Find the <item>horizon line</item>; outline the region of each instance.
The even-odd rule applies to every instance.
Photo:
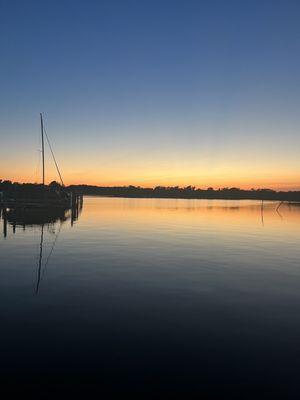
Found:
[[[178,186],[180,185],[165,185],[145,186],[129,184],[117,185],[104,185],[96,184],[78,183],[80,184],[71,183],[63,187],[78,186],[85,186],[103,188],[127,188],[146,189],[150,189],[154,190],[156,188],[176,189],[180,190],[187,189],[207,191],[210,190],[216,191],[225,190],[232,190],[234,189],[242,191],[260,191],[264,190],[276,192],[300,192],[300,188],[298,189],[275,189],[268,187],[259,187],[243,188],[236,186],[222,186],[218,187],[208,186],[204,188],[194,185]],[[13,184],[27,185],[44,185],[40,182],[25,182],[15,181],[7,179],[0,179],[0,183],[9,182]],[[48,186],[52,183],[55,182],[61,186],[55,179],[44,186]]]

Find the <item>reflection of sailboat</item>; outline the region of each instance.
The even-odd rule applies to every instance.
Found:
[[[37,280],[35,293],[38,294],[41,281],[46,269],[52,255],[54,251],[57,240],[61,231],[62,223],[60,223],[60,226],[58,231],[55,235],[55,237],[53,241],[49,254],[43,266],[43,254],[44,234],[44,224],[42,224],[41,228],[41,232],[39,248],[38,266],[37,273]]]
[[[38,268],[37,275],[37,280],[36,291],[36,295],[38,292],[41,278],[41,274],[43,255],[43,248],[44,230],[44,225],[42,225],[41,228],[41,234],[39,250]]]
[[[49,263],[62,228],[66,221],[70,220],[72,227],[74,222],[78,219],[83,207],[83,198],[81,196],[76,198],[76,201],[72,202],[72,206],[70,209],[56,208],[26,208],[22,207],[6,208],[0,208],[0,221],[3,220],[3,234],[4,238],[7,238],[8,232],[8,226],[11,225],[13,229],[13,233],[16,233],[16,228],[20,227],[24,230],[28,227],[40,227],[40,232],[39,249],[37,269],[37,278],[35,292],[38,293],[43,276]],[[59,228],[54,237],[50,250],[46,259],[44,255],[44,248],[45,228],[48,228],[48,232],[55,233],[54,225],[56,227],[59,223]]]

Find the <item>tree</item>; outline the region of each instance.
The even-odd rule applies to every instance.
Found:
[[[62,187],[61,184],[60,184],[56,181],[52,181],[49,185],[50,188],[53,189],[60,189]]]

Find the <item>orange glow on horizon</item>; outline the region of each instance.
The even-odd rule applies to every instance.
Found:
[[[98,186],[127,186],[131,185],[144,187],[167,186],[175,186],[184,187],[189,185],[204,189],[211,187],[215,189],[226,187],[237,187],[242,189],[261,188],[268,188],[276,190],[300,190],[300,174],[292,176],[285,176],[279,173],[273,173],[272,176],[261,174],[261,176],[249,176],[241,174],[218,176],[212,174],[206,175],[200,173],[198,178],[194,175],[177,177],[175,176],[159,176],[159,174],[153,174],[153,178],[141,176],[135,176],[128,171],[127,177],[123,171],[123,176],[120,174],[113,175],[95,174],[94,175],[81,173],[77,174],[76,173],[63,174],[63,177],[65,185],[77,185],[82,184]],[[0,175],[0,179],[23,183],[41,183],[41,176],[33,177],[32,173],[25,170],[20,173],[8,173]],[[52,171],[46,175],[46,184],[54,180],[59,181],[57,174]]]
[[[233,159],[213,161],[197,160],[188,157],[175,159],[155,157],[151,160],[147,158],[132,157],[125,160],[121,159],[97,158],[91,157],[89,161],[85,157],[79,158],[73,155],[65,155],[65,157],[60,156],[58,160],[64,160],[59,164],[65,185],[78,184],[83,184],[99,186],[126,186],[131,185],[144,187],[167,186],[177,186],[184,187],[189,185],[205,189],[209,187],[216,189],[226,187],[237,187],[244,189],[270,188],[276,190],[300,190],[300,168],[292,162],[290,164],[281,162],[281,164],[267,160],[260,162],[253,160]],[[0,175],[0,179],[6,179],[16,182],[35,183],[42,182],[41,163],[35,158],[25,154],[20,158],[14,155],[8,162],[2,163]],[[46,158],[46,184],[54,180],[60,181],[52,159]]]

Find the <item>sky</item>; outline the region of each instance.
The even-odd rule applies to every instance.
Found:
[[[39,112],[43,113],[45,126],[66,184],[123,185],[138,185],[146,187],[161,185],[193,185],[202,188],[236,186],[243,188],[266,187],[285,190],[300,188],[300,2],[291,0],[218,0],[150,0],[97,0],[38,0],[0,0],[0,178],[23,182],[41,182],[41,155]],[[50,152],[46,149],[46,181],[58,180]]]

